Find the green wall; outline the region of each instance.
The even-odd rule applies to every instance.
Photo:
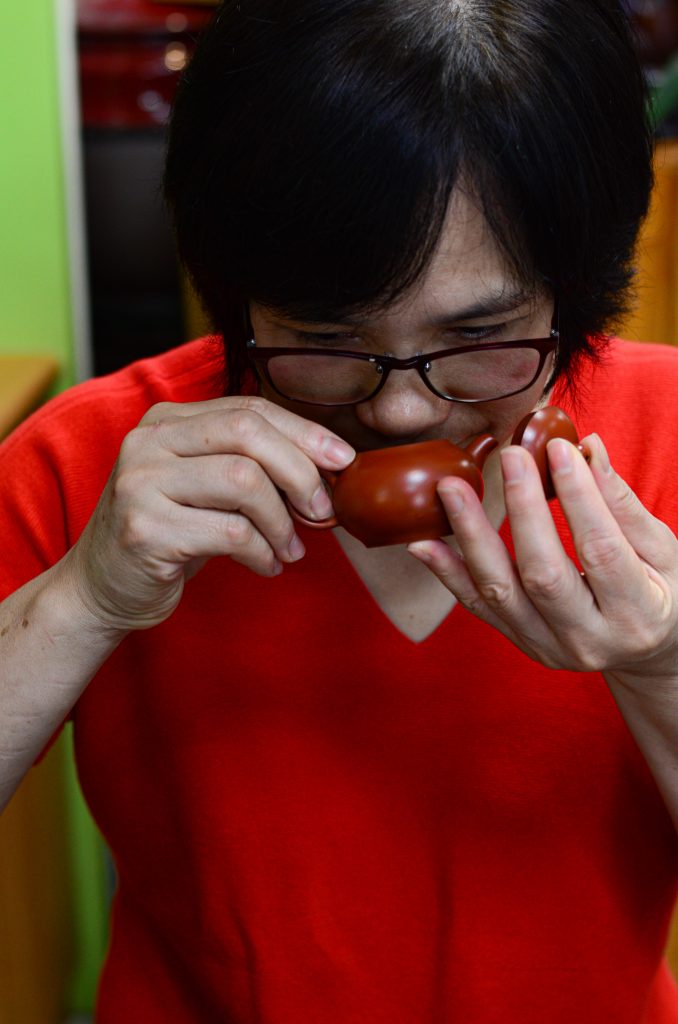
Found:
[[[0,353],[45,352],[56,356],[62,368],[55,391],[75,382],[76,319],[72,305],[71,273],[78,260],[69,261],[67,192],[77,193],[79,181],[64,179],[60,81],[74,74],[73,63],[71,26],[75,0],[15,0],[3,4],[3,52],[0,68]],[[71,917],[76,955],[75,971],[70,983],[70,1010],[90,1010],[107,936],[107,884],[103,848],[78,789],[70,747],[70,733],[67,729],[61,743],[65,784],[69,800],[68,830],[71,842],[74,898]],[[70,109],[67,123],[77,136],[76,110]],[[64,101],[65,106],[76,107],[74,88]],[[77,169],[77,153],[68,152],[68,163]]]
[[[71,302],[63,173],[62,168],[55,14],[55,0],[3,3],[3,52],[0,64],[0,343],[0,352],[48,352],[57,356],[63,369],[59,386],[71,383],[74,377]]]

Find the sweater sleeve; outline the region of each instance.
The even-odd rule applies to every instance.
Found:
[[[152,359],[143,360],[115,374],[83,383],[55,398],[27,420],[0,445],[0,534],[3,540],[0,561],[0,600],[57,562],[77,540],[92,513],[117,458],[124,436],[133,429],[151,406],[160,401],[185,402],[215,398],[223,387],[221,348],[212,337],[193,342]]]
[[[59,561],[79,537],[93,511],[118,456],[122,440],[154,403],[162,401],[186,402],[217,397],[222,386],[220,354],[211,338],[206,342],[194,342],[154,359],[144,360],[111,376],[86,382],[53,399],[20,425],[0,446],[0,534],[3,543],[0,558],[0,602]]]
[[[77,539],[91,512],[115,459],[112,440],[93,428],[83,404],[64,397],[39,412],[12,434],[0,447],[0,531],[3,541],[0,563],[0,600],[4,598],[58,561]]]
[[[79,468],[81,447],[73,444],[66,428],[67,422],[57,409],[48,406],[12,435],[0,448],[0,535],[3,541],[0,559],[0,601],[4,599],[20,587],[46,570],[60,559],[75,540],[79,525],[78,518],[86,520],[87,506],[96,500],[95,488],[85,477],[79,503],[82,515],[74,515],[69,508],[69,496],[77,486],[77,478],[82,476]],[[60,733],[59,728],[34,763],[41,761]],[[91,473],[92,484],[98,474]]]

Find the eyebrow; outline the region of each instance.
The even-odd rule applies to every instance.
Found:
[[[534,292],[518,289],[511,291],[504,289],[499,293],[491,294],[478,299],[471,305],[455,311],[439,313],[429,321],[430,325],[436,327],[464,321],[478,319],[514,311],[529,301],[533,301],[535,297]],[[369,324],[370,317],[358,314],[352,314],[335,321],[310,319],[306,322],[310,324],[325,325],[356,327]]]
[[[440,313],[430,319],[429,324],[434,327],[449,325],[465,321],[495,316],[514,311],[527,302],[535,300],[535,292],[517,288],[511,291],[504,289],[500,292],[489,294],[477,300],[471,305],[455,311]],[[357,313],[348,315],[336,320],[310,316],[302,321],[292,317],[284,317],[292,325],[316,326],[320,328],[335,329],[363,327],[369,324],[371,317]],[[275,316],[275,310],[269,310]]]
[[[442,313],[435,316],[430,323],[435,326],[462,321],[478,319],[514,311],[527,302],[534,299],[535,295],[521,290],[509,293],[505,291],[498,295],[481,298],[469,306],[450,313]]]

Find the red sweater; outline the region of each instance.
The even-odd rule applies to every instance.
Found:
[[[191,582],[173,618],[153,631],[131,635],[91,683],[74,712],[78,767],[87,801],[112,850],[119,876],[113,911],[111,945],[100,986],[97,1024],[225,1024],[666,1024],[678,1020],[678,996],[660,962],[678,877],[678,842],[652,778],[600,675],[554,672],[535,664],[459,606],[427,640],[417,645],[398,632],[376,606],[331,535],[306,531],[307,557],[274,579],[262,579],[226,559],[214,560]],[[75,389],[49,404],[0,447],[1,594],[9,592],[59,558],[80,533],[99,495],[124,435],[156,400],[194,401],[220,394],[223,368],[216,343],[203,340]],[[677,440],[678,349],[618,344],[606,366],[587,376],[574,417],[582,434],[596,428],[607,443],[613,463],[654,513],[678,530],[678,480],[672,469]]]

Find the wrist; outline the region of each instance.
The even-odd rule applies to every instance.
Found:
[[[79,639],[103,650],[114,649],[129,632],[128,628],[115,621],[100,608],[91,592],[86,576],[81,569],[75,548],[70,550],[43,578],[46,584],[39,595],[44,614],[57,635],[77,634]]]
[[[674,716],[678,710],[678,669],[674,671],[663,671],[650,675],[645,672],[617,671],[607,671],[602,674],[619,708],[635,709],[636,713],[652,717],[669,713]]]

